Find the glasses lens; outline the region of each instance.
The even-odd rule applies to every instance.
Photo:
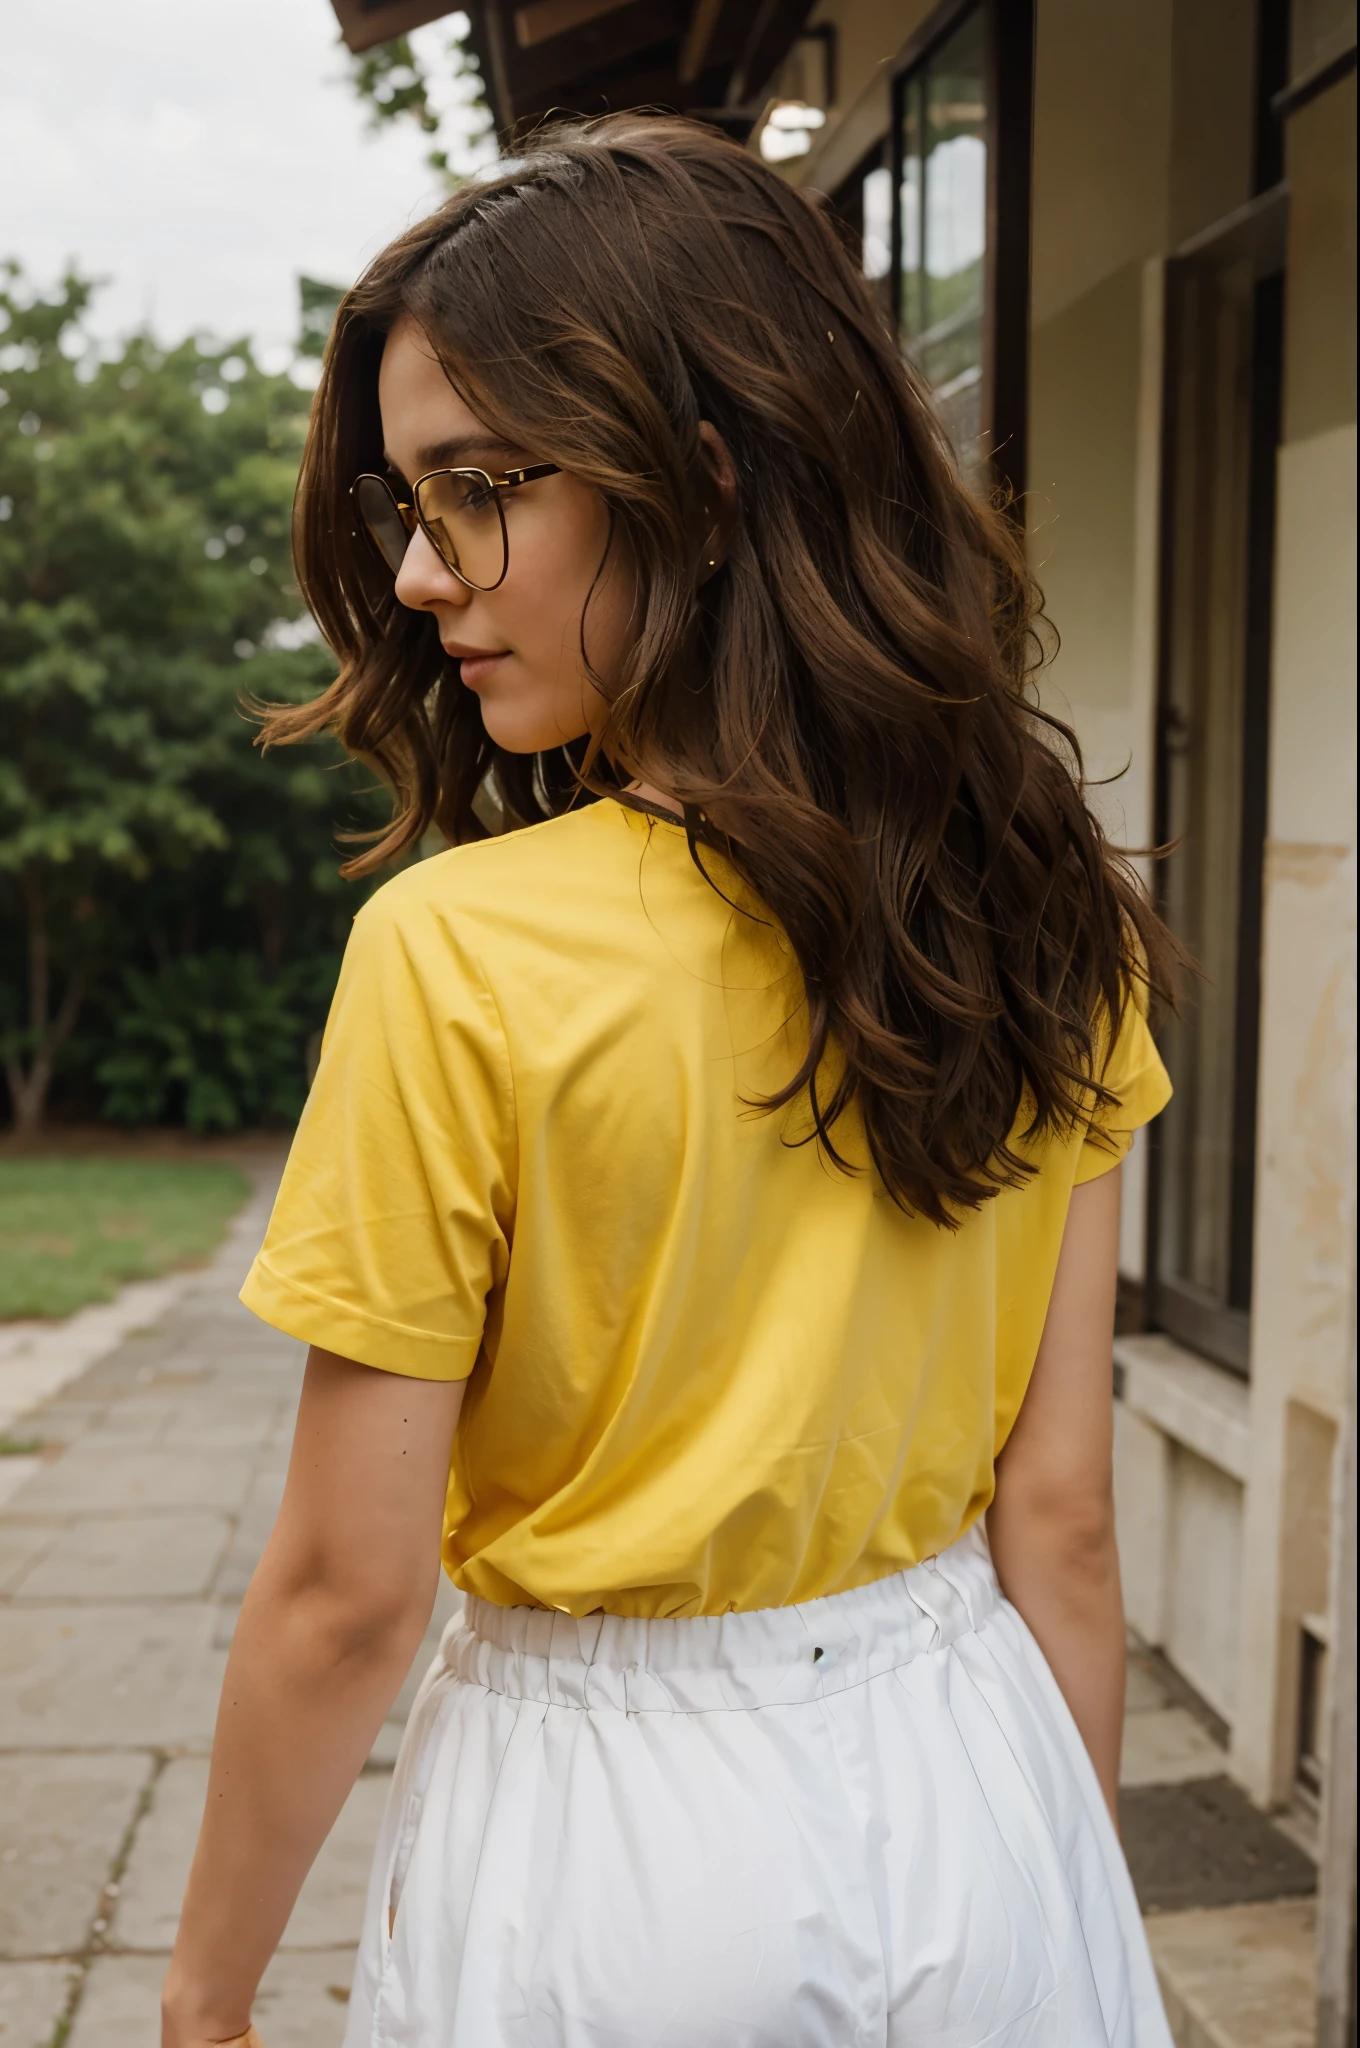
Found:
[[[417,506],[423,523],[447,565],[466,582],[478,589],[492,589],[502,581],[506,568],[506,536],[498,495],[489,478],[480,471],[440,471],[420,482]]]
[[[410,535],[391,493],[380,478],[365,475],[359,479],[354,489],[355,502],[368,532],[382,557],[394,574],[400,571],[409,541]]]

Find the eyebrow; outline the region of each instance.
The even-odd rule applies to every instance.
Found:
[[[501,457],[516,452],[508,442],[487,435],[466,435],[447,438],[424,446],[416,452],[416,476],[437,468],[464,466],[470,456]],[[385,450],[384,459],[396,475],[404,474]]]

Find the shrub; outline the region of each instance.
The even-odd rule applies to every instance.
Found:
[[[125,1001],[112,1027],[112,1049],[95,1070],[103,1091],[102,1114],[111,1120],[135,1125],[181,1120],[193,1131],[230,1130],[248,1124],[292,1122],[299,1114],[308,1088],[304,1047],[319,1021],[318,993],[333,984],[336,961],[303,961],[268,980],[256,955],[218,951],[173,960],[152,973],[129,968],[123,978]]]

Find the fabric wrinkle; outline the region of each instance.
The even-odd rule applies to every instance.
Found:
[[[948,1553],[897,1576],[797,1607],[673,1620],[490,1607],[473,1599],[447,1628],[403,1744],[379,1851],[388,1870],[406,1858],[393,1940],[381,1939],[382,1881],[371,1889],[345,2048],[919,2048],[1171,2048],[1136,1904],[1079,1738],[1029,1634],[1001,1595],[982,1536],[973,1531]]]
[[[473,1375],[445,1507],[443,1561],[460,1590],[501,1602],[614,1616],[766,1612],[901,1571],[953,1542],[990,1497],[996,1452],[1021,1405],[1037,1352],[1073,1188],[1116,1165],[1170,1088],[1137,1001],[1127,1005],[1104,1072],[1109,1101],[1034,1152],[1035,1174],[946,1231],[883,1200],[857,1114],[848,1111],[839,1138],[856,1172],[834,1171],[798,1115],[752,1117],[742,1105],[779,1094],[803,1057],[789,1021],[787,940],[732,911],[691,861],[684,833],[605,799],[544,823],[410,864],[369,898],[353,923],[321,1052],[262,1250],[242,1291],[248,1306],[293,1337],[388,1372],[445,1382]]]

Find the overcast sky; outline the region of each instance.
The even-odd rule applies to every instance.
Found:
[[[343,284],[398,230],[438,202],[438,182],[422,161],[428,143],[407,123],[374,137],[352,92],[329,0],[0,0],[0,257],[16,256],[40,284],[53,282],[68,258],[111,280],[97,302],[92,325],[112,335],[148,320],[165,341],[202,328],[224,339],[251,335],[276,359],[297,333],[297,273]]]

